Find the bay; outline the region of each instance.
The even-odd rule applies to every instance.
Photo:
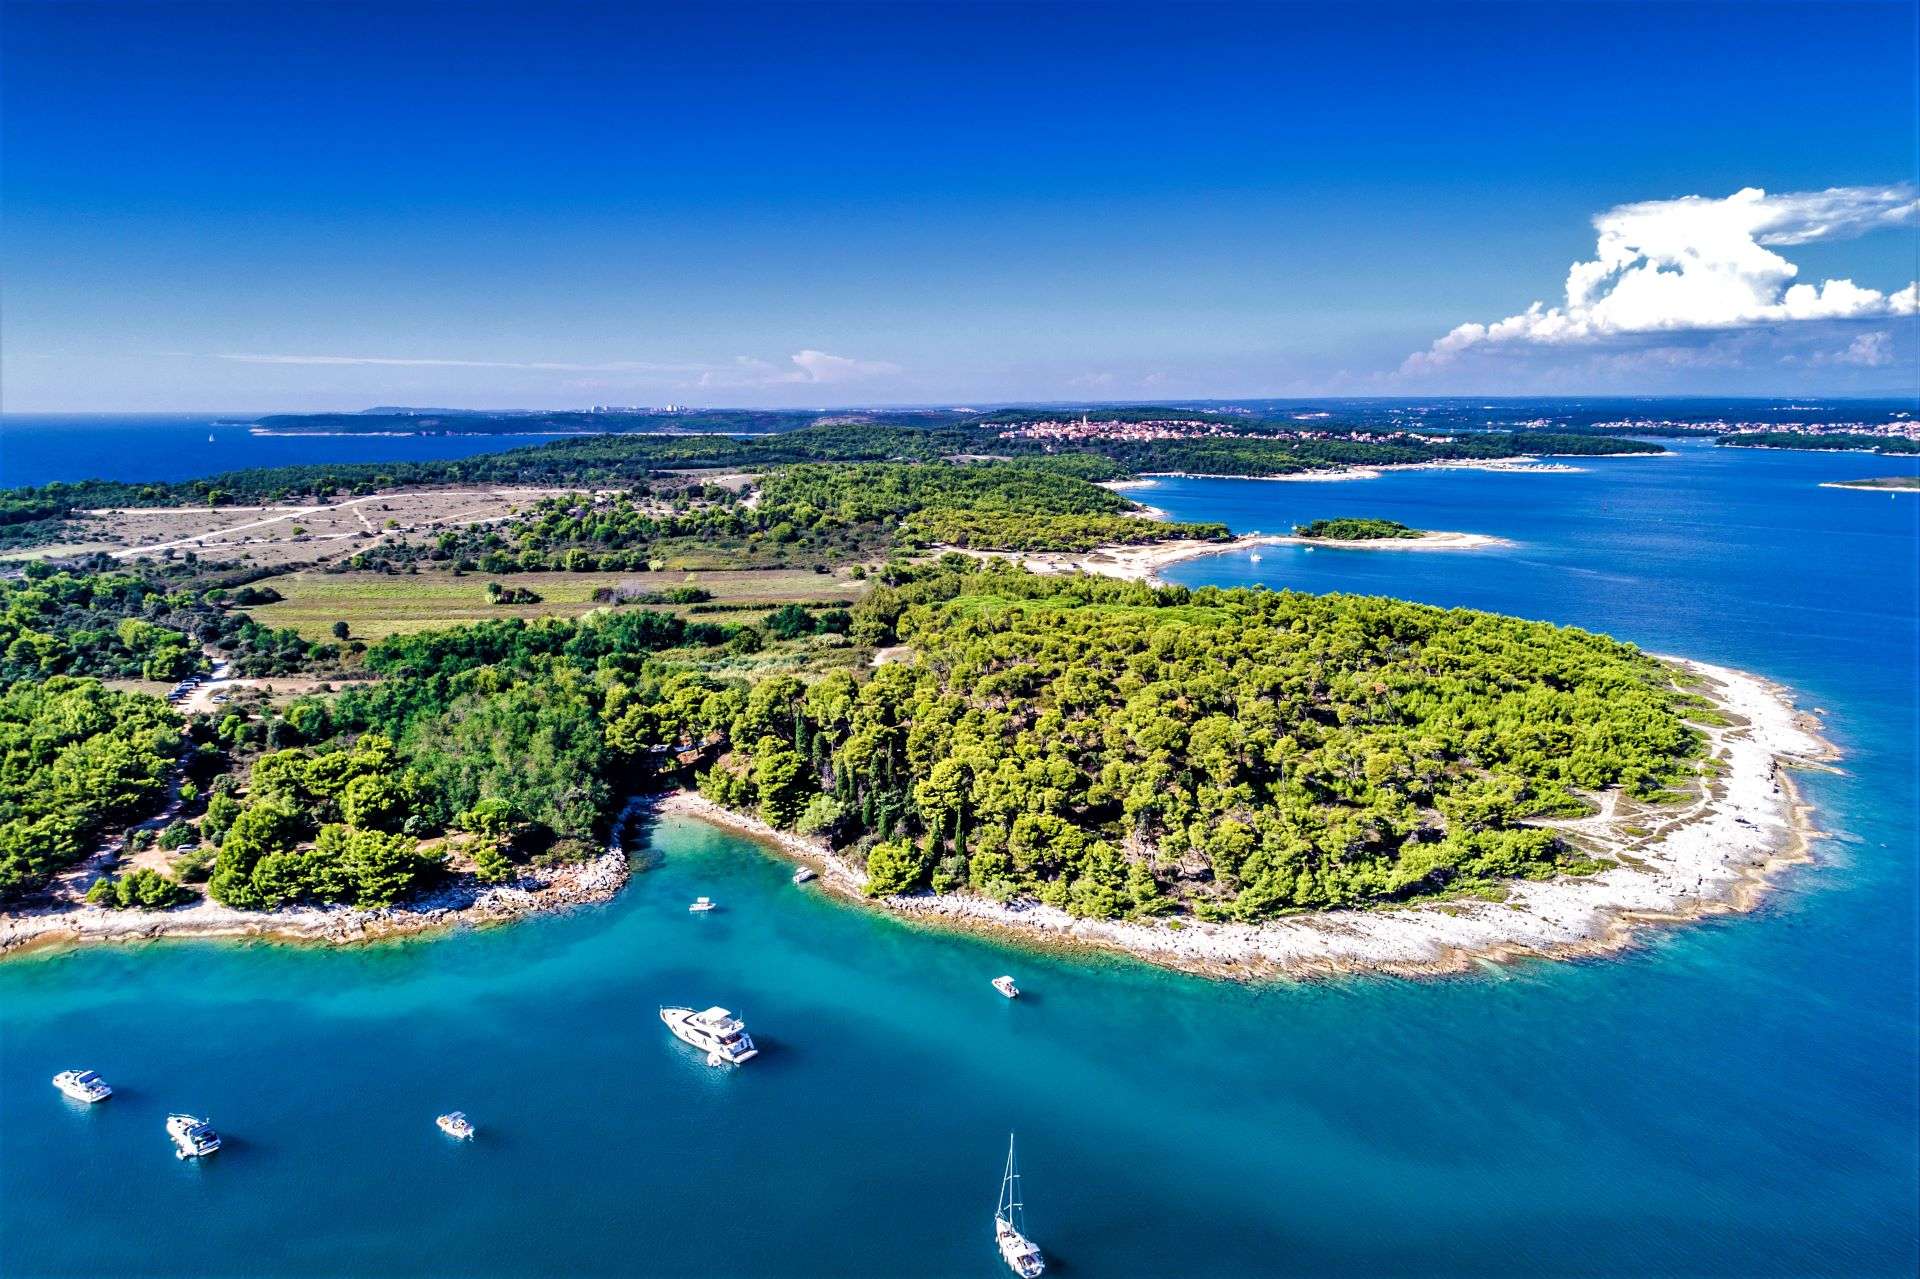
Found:
[[[1683,447],[1672,457],[1585,462],[1567,475],[1418,470],[1340,484],[1167,480],[1136,495],[1178,517],[1274,531],[1317,516],[1370,515],[1512,539],[1511,549],[1441,554],[1268,548],[1177,565],[1179,583],[1370,591],[1587,625],[1652,648],[1737,665],[1793,685],[1846,753],[1843,773],[1805,779],[1828,838],[1757,912],[1669,930],[1617,959],[1491,967],[1468,978],[1232,986],[1122,960],[1045,955],[920,928],[790,886],[786,866],[746,840],[679,818],[654,830],[651,865],[610,905],[486,932],[336,951],[258,944],[179,943],[41,954],[0,963],[0,1270],[8,1274],[1004,1274],[991,1245],[991,1211],[1008,1129],[1019,1130],[1031,1227],[1058,1275],[1911,1274],[1920,1260],[1914,900],[1920,498],[1819,488],[1821,481],[1913,470],[1889,459]],[[658,1004],[719,1002],[744,1014],[765,1052],[740,1071],[714,1072],[659,1025]],[[160,1124],[170,1108],[210,1114],[230,1146],[205,1163],[175,1161]],[[46,1082],[69,1065],[99,1068],[117,1087],[111,1102],[75,1111]],[[431,1119],[464,1108],[481,1128],[470,1147],[446,1142]],[[1025,994],[1006,1002],[986,982],[1014,972]],[[723,904],[704,918],[685,911],[698,893]]]

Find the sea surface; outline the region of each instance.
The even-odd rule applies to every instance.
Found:
[[[1179,582],[1380,592],[1580,624],[1662,651],[1735,664],[1792,685],[1846,753],[1843,773],[1805,778],[1826,838],[1758,912],[1664,931],[1618,959],[1489,967],[1462,978],[1233,985],[1172,974],[1128,961],[1040,954],[916,927],[789,884],[789,867],[748,841],[680,818],[653,831],[645,868],[612,904],[484,932],[334,952],[272,944],[168,943],[34,955],[0,963],[0,1274],[27,1275],[1001,1275],[990,1222],[1009,1130],[1018,1130],[1030,1224],[1057,1276],[1436,1275],[1912,1275],[1920,1262],[1915,919],[1919,496],[1820,489],[1820,481],[1913,470],[1911,461],[1681,446],[1676,456],[1591,461],[1571,475],[1426,470],[1340,484],[1171,480],[1136,494],[1176,516],[1274,532],[1313,516],[1372,515],[1513,539],[1511,550],[1447,553],[1274,549],[1181,564]],[[721,1004],[745,1014],[764,1055],[724,1074],[669,1037],[655,1011],[663,1003]],[[161,1126],[175,1108],[211,1116],[229,1145],[205,1163],[175,1161]],[[118,1092],[92,1109],[67,1104],[46,1081],[75,1065],[102,1070]],[[480,1127],[470,1146],[442,1138],[432,1118],[459,1107]],[[1005,971],[1026,991],[1007,1002],[987,982]],[[707,917],[685,910],[699,893],[722,903]]]
[[[314,463],[379,462],[452,459],[553,441],[553,435],[444,436],[262,436],[252,434],[245,423],[251,414],[83,415],[23,415],[0,416],[0,487],[37,486],[57,480],[178,481],[245,468]]]

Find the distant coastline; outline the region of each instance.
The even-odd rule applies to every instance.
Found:
[[[248,434],[263,438],[386,438],[445,437],[483,439],[497,436],[509,438],[538,437],[614,436],[688,438],[699,437],[755,438],[777,435],[782,432],[704,431],[677,429],[639,430],[545,430],[535,429],[507,431],[416,430],[412,431],[380,430],[356,431],[279,429],[247,425]],[[230,427],[243,424],[220,424]]]

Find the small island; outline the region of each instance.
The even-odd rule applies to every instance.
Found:
[[[1895,492],[1911,492],[1920,491],[1920,475],[1873,477],[1854,480],[1826,482],[1820,486],[1827,488]]]
[[[1415,529],[1393,520],[1367,517],[1344,517],[1314,520],[1294,527],[1295,537],[1314,540],[1354,541],[1393,539],[1417,539],[1427,535],[1423,530]]]

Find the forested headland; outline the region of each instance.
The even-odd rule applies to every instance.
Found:
[[[1840,451],[1900,455],[1920,454],[1920,441],[1902,436],[1880,435],[1837,431],[1822,433],[1762,431],[1723,435],[1716,442],[1717,446],[1811,451]]]
[[[701,792],[725,807],[755,811],[771,825],[824,836],[865,868],[872,893],[969,890],[1002,900],[1027,894],[1090,918],[1177,912],[1250,920],[1296,909],[1352,906],[1487,885],[1502,878],[1596,869],[1527,817],[1587,811],[1581,793],[1616,787],[1646,797],[1695,772],[1703,741],[1683,720],[1697,705],[1658,663],[1608,638],[1541,623],[1366,597],[1172,588],[947,563],[865,600],[855,622],[879,640],[904,642],[912,656],[871,672],[757,684],[728,734],[729,753],[701,776]]]
[[[571,621],[497,621],[383,640],[352,656],[363,679],[280,703],[237,704],[178,722],[156,699],[65,676],[16,677],[15,751],[0,825],[11,891],[30,889],[83,852],[104,823],[155,799],[177,767],[187,802],[173,841],[203,846],[176,871],[225,903],[250,909],[321,900],[385,905],[453,868],[501,881],[530,861],[578,858],[598,847],[624,794],[680,780],[779,826],[829,838],[884,894],[926,888],[1037,897],[1091,917],[1179,912],[1250,920],[1293,909],[1364,905],[1591,867],[1528,817],[1581,810],[1581,793],[1615,786],[1649,796],[1690,774],[1701,740],[1682,720],[1691,704],[1660,665],[1611,640],[1551,625],[1360,597],[1165,588],[1076,576],[1048,577],[953,556],[917,565],[895,561],[850,613],[832,661],[795,665],[779,655],[820,643],[813,627],[704,623],[643,609],[608,610]],[[97,634],[90,612],[55,610],[38,616],[76,669],[118,669],[134,657],[75,643],[69,631]],[[871,668],[861,653],[904,644],[910,658]],[[57,694],[88,713],[51,716],[42,700]],[[119,587],[168,618],[164,597]]]
[[[20,898],[176,794],[179,812],[127,845],[161,853],[98,892],[102,904],[152,906],[201,894],[242,911],[331,902],[384,907],[454,874],[491,884],[597,853],[628,795],[691,784],[721,803],[830,843],[881,895],[931,889],[1043,900],[1085,917],[1180,915],[1242,920],[1480,890],[1502,878],[1586,872],[1595,865],[1530,818],[1583,811],[1599,789],[1653,797],[1694,775],[1702,739],[1683,721],[1695,706],[1658,663],[1605,638],[1537,623],[1360,597],[1167,588],[982,563],[941,549],[1078,552],[1116,543],[1229,539],[1226,526],[1156,520],[1107,484],[1150,468],[1269,473],[1328,466],[1512,455],[1520,436],[1159,439],[1062,450],[969,428],[831,423],[760,437],[599,436],[454,462],[242,472],[180,486],[52,486],[13,500],[41,520],[66,501],[215,502],[330,496],[408,481],[577,485],[485,521],[369,541],[337,561],[370,582],[472,576],[476,609],[540,604],[515,573],[646,574],[597,588],[605,606],[564,618],[503,617],[364,640],[342,619],[326,641],[259,624],[249,612],[280,600],[270,575],[188,557],[32,565],[0,586],[0,677],[10,702],[6,789],[0,796],[0,894]],[[148,693],[223,659],[240,675],[301,676],[296,693],[236,690],[181,716]],[[773,568],[811,585],[732,602],[666,570],[696,555],[738,574]],[[1419,536],[1394,522],[1353,518],[1302,526],[1305,537]],[[1644,449],[1638,441],[1572,436],[1569,446],[1602,453]]]

